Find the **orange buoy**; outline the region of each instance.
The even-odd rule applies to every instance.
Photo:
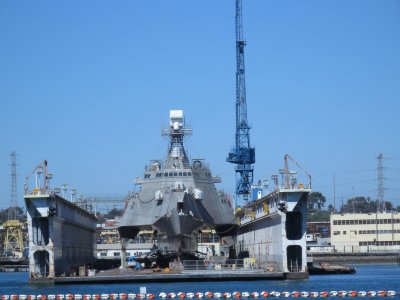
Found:
[[[329,296],[329,293],[326,291],[321,291],[320,293],[320,297],[323,297],[324,298]]]
[[[253,298],[257,298],[261,295],[257,292],[252,292],[250,296]]]
[[[232,294],[234,298],[240,298],[241,297],[241,293],[237,291],[234,291],[236,292],[232,292],[234,293]]]
[[[291,294],[292,297],[296,298],[300,296],[300,292],[296,291],[292,291]]]
[[[353,291],[349,291],[347,294],[347,296],[352,297],[358,296],[357,295],[357,291],[351,290]]]
[[[270,294],[266,291],[262,291],[260,294],[263,298],[267,298],[269,295]]]
[[[381,297],[386,297],[387,293],[386,291],[382,290],[381,290],[377,292],[377,295]]]

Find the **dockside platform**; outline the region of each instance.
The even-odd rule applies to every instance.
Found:
[[[164,282],[187,282],[210,281],[245,281],[268,280],[304,279],[308,278],[308,273],[291,273],[289,277],[287,273],[279,272],[266,272],[262,270],[240,271],[200,271],[178,272],[156,272],[144,270],[143,271],[123,270],[116,269],[98,273],[94,276],[65,277],[45,278],[30,278],[30,283],[35,284],[72,284],[76,283],[83,284],[116,283],[124,283],[133,282],[137,283]]]

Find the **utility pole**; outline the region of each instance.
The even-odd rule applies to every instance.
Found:
[[[334,213],[336,213],[336,177],[334,173],[333,180],[333,192],[334,208]]]
[[[377,158],[378,159],[377,174],[378,185],[377,190],[378,190],[377,201],[377,212],[382,211],[386,211],[386,209],[384,201],[384,180],[383,169],[384,171],[383,162],[383,155],[384,154],[380,153]]]

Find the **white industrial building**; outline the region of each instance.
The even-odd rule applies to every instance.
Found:
[[[336,252],[352,252],[356,253],[367,252],[400,252],[400,213],[396,212],[385,212],[383,213],[372,213],[332,214],[330,218],[331,234],[331,244],[334,248]]]

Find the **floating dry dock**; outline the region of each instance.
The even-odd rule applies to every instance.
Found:
[[[80,267],[94,262],[96,253],[96,217],[87,211],[79,207],[60,196],[56,192],[49,189],[49,180],[52,176],[47,171],[47,160],[42,163],[35,168],[33,174],[36,174],[36,187],[30,192],[26,182],[24,199],[26,204],[29,241],[29,281],[48,281],[49,278],[53,278],[73,275]],[[43,177],[42,181],[39,180]]]

